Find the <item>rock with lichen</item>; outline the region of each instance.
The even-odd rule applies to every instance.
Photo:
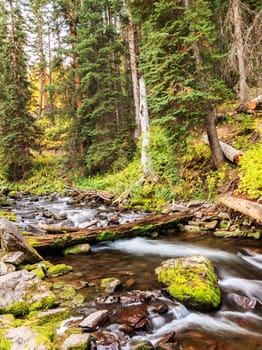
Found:
[[[162,262],[161,266],[156,269],[156,273],[158,277],[159,282],[165,286],[169,294],[176,299],[187,306],[203,311],[207,311],[215,309],[220,305],[221,297],[220,290],[218,286],[218,279],[211,262],[208,258],[199,254],[194,256],[170,259]]]
[[[40,280],[36,274],[24,270],[19,270],[0,277],[0,313],[8,313],[16,315],[23,315],[29,313],[30,311],[48,308],[52,306],[55,300],[55,296],[49,289],[49,284]]]
[[[29,350],[27,349],[34,350],[54,350],[55,347],[48,338],[37,331],[29,327],[25,326],[20,327],[12,328],[2,331],[1,338],[1,344],[5,344],[3,349],[10,349]]]
[[[0,217],[0,241],[1,251],[10,252],[15,252],[20,251],[24,253],[24,260],[32,263],[37,262],[43,260],[43,259],[38,253],[35,249],[30,246],[24,237],[19,231],[15,224],[14,224],[4,217]]]

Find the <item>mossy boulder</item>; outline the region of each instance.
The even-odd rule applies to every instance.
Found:
[[[87,242],[86,244],[81,244],[75,245],[71,247],[66,248],[63,252],[64,255],[70,255],[87,254],[90,250],[90,246]]]
[[[1,332],[1,342],[6,346],[0,349],[19,349],[23,350],[27,349],[36,350],[55,350],[55,346],[54,346],[49,338],[43,335],[39,332],[29,327],[25,326],[20,326],[22,327],[11,328]]]
[[[8,313],[16,315],[23,315],[29,313],[30,311],[50,308],[53,304],[55,300],[55,296],[49,289],[49,285],[45,282],[41,281],[34,273],[29,272],[25,270],[19,270],[0,277],[0,313],[4,314]]]
[[[17,229],[16,225],[4,217],[0,217],[0,241],[2,250],[8,252],[15,252],[20,251],[24,253],[24,261],[31,263],[42,261],[43,259],[35,249],[30,246],[21,232]]]
[[[50,277],[54,277],[63,275],[68,273],[72,271],[73,269],[73,267],[69,265],[63,264],[56,264],[58,265],[54,265],[49,268],[48,268],[47,272],[47,276]]]
[[[92,338],[91,335],[87,334],[88,333],[84,333],[82,334],[71,334],[64,342],[62,346],[62,350],[85,350],[90,348]]]
[[[112,277],[108,278],[105,278],[101,280],[100,285],[107,293],[111,293],[115,291],[115,290],[120,288],[121,284],[121,282],[118,278]]]
[[[158,279],[160,283],[167,287],[167,290],[171,296],[187,306],[202,311],[209,311],[219,307],[221,300],[221,294],[218,285],[218,279],[211,262],[208,258],[202,255],[194,255],[187,257],[170,259],[162,262],[161,266],[156,269],[156,274],[158,275]]]

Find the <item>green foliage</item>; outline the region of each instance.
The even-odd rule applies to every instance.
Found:
[[[23,29],[24,21],[22,17],[20,8],[17,3],[13,8],[8,10],[3,7],[3,3],[0,4],[0,43],[1,47],[0,58],[0,151],[0,158],[2,165],[2,172],[7,179],[11,181],[19,180],[28,172],[32,159],[31,150],[37,147],[36,139],[40,135],[39,131],[34,124],[34,119],[31,115],[29,109],[31,94],[27,74],[27,64],[25,52],[26,38]],[[11,22],[12,26],[6,23]]]
[[[119,157],[127,163],[132,157],[133,149],[131,133],[132,126],[130,110],[131,106],[127,87],[127,73],[121,63],[123,56],[123,46],[119,32],[112,20],[107,14],[114,12],[115,16],[119,17],[120,6],[114,1],[99,1],[85,0],[81,11],[77,13],[77,8],[73,9],[78,15],[76,44],[77,68],[74,72],[81,81],[81,85],[75,90],[80,102],[71,117],[71,122],[66,149],[67,153],[66,163],[67,167],[78,169],[80,176],[106,172],[113,167],[120,169],[120,163],[115,162]]]
[[[140,68],[144,75],[148,88],[149,107],[155,119],[173,129],[175,125],[174,120],[182,120],[199,121],[206,113],[206,101],[217,103],[228,92],[224,84],[219,78],[218,63],[222,58],[217,52],[214,44],[216,36],[212,19],[211,7],[207,0],[196,1],[189,1],[189,6],[171,1],[154,1],[146,17],[141,18],[142,34],[141,63]],[[135,1],[138,6],[143,7],[143,3]]]
[[[35,153],[35,158],[30,172],[25,180],[21,183],[16,185],[15,188],[21,190],[28,190],[32,193],[39,194],[45,194],[57,192],[61,193],[64,189],[64,181],[61,175],[59,160],[57,156],[50,152],[45,152],[40,155]]]
[[[252,199],[256,199],[262,195],[262,165],[261,161],[262,157],[262,143],[257,144],[259,145],[254,145],[252,148],[245,152],[244,156],[240,158],[240,164],[239,162],[240,170],[240,182],[237,190],[241,193],[246,194]]]

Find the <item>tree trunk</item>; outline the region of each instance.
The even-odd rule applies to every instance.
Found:
[[[262,95],[260,95],[255,98],[247,102],[246,106],[247,108],[247,110],[262,110]]]
[[[140,89],[140,109],[141,131],[142,142],[141,151],[141,164],[144,175],[146,177],[154,178],[155,177],[153,168],[152,164],[152,160],[149,154],[150,148],[150,133],[149,116],[147,103],[146,88],[143,76],[142,76],[139,81]]]
[[[240,103],[245,103],[246,97],[247,80],[247,76],[245,64],[245,59],[244,46],[242,30],[241,25],[241,16],[240,1],[238,0],[233,0],[232,7],[233,5],[233,13],[234,27],[234,31],[236,50],[237,59],[238,63],[239,83],[239,91],[238,96],[240,100]]]
[[[212,107],[211,103],[207,102],[207,113],[205,117],[205,121],[208,140],[211,150],[211,154],[213,162],[217,170],[218,170],[224,161],[224,157],[218,137],[218,136],[215,124],[215,117],[214,110]]]
[[[192,219],[193,215],[189,213],[180,213],[173,215],[163,215],[149,216],[131,223],[123,224],[114,226],[110,226],[102,228],[98,228],[82,229],[77,232],[73,232],[65,234],[46,234],[42,236],[38,235],[35,235],[31,237],[34,242],[34,247],[38,249],[59,249],[74,245],[81,243],[98,243],[102,241],[114,240],[124,238],[128,238],[140,236],[149,236],[156,233],[162,233],[169,229],[178,230],[181,223],[185,223]]]
[[[134,25],[132,21],[131,15],[132,14],[128,13],[128,34],[129,52],[130,58],[131,72],[132,82],[133,94],[135,110],[135,129],[134,136],[135,140],[138,140],[141,134],[140,115],[140,105],[139,88],[139,84],[138,71],[136,53],[135,34]]]
[[[223,152],[225,157],[232,162],[236,164],[238,164],[240,159],[243,155],[244,154],[243,152],[236,149],[230,145],[221,141],[219,141],[220,146]],[[209,144],[208,138],[209,137],[205,136],[203,137],[203,141],[207,144]]]
[[[224,195],[219,198],[219,203],[220,203],[230,208],[248,216],[256,220],[261,223],[262,223],[262,205],[258,203],[238,198],[233,197],[229,195]]]

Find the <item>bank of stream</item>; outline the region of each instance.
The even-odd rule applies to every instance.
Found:
[[[262,253],[261,240],[233,238],[220,238],[202,234],[172,232],[160,238],[152,239],[140,237],[112,242],[104,242],[93,246],[88,254],[75,256],[49,255],[45,257],[54,264],[66,263],[73,267],[72,273],[51,279],[51,282],[75,285],[82,281],[81,293],[84,297],[84,303],[72,308],[71,313],[75,321],[88,315],[97,310],[108,309],[111,315],[106,323],[98,329],[102,340],[99,349],[116,350],[121,344],[121,348],[132,349],[138,343],[149,342],[156,347],[158,343],[165,344],[164,349],[217,350],[257,350],[262,348]],[[161,292],[154,270],[166,258],[188,256],[194,254],[204,254],[211,259],[219,278],[219,285],[222,292],[222,304],[218,310],[210,313],[202,313],[191,310]],[[85,204],[75,206],[70,202],[70,198],[56,198],[51,201],[45,197],[33,202],[29,197],[11,202],[10,208],[16,215],[16,223],[24,230],[38,234],[41,230],[38,225],[39,221],[54,223],[54,219],[51,214],[55,214],[57,221],[82,227],[95,220],[97,225],[107,225],[109,221],[116,217],[120,223],[131,221],[143,217],[144,213],[134,212],[120,212],[92,202],[87,208]],[[148,321],[142,326],[132,330],[123,328],[123,324],[127,317],[123,315],[123,309],[129,309],[129,317],[143,310]],[[121,289],[109,294],[99,288],[101,279],[114,277],[121,281]],[[119,302],[120,298],[129,293],[135,293],[134,302],[125,304]],[[138,296],[140,292],[154,293],[153,303],[144,298],[142,303]],[[162,312],[156,312],[156,305],[162,305]],[[62,332],[70,326],[69,322],[60,330]]]

